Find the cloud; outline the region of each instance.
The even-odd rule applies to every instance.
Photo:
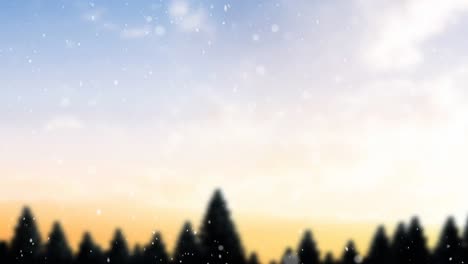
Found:
[[[151,34],[151,28],[148,26],[144,26],[142,27],[130,28],[126,28],[122,30],[120,36],[125,39],[132,39],[139,38],[143,38]]]
[[[89,22],[97,22],[101,20],[104,13],[104,9],[91,9],[93,10],[86,11],[86,12],[82,14],[82,19]]]
[[[64,129],[81,129],[85,127],[84,123],[80,120],[74,117],[70,116],[64,116],[62,117],[57,117],[50,120],[46,122],[44,126],[44,130],[47,131],[54,131]]]
[[[189,4],[184,1],[173,1],[169,8],[169,14],[173,17],[181,17],[186,16],[189,12]]]
[[[370,43],[366,45],[363,51],[364,59],[372,68],[376,68],[380,70],[400,70],[411,69],[424,61],[424,54],[421,46],[427,41],[441,34],[450,26],[450,22],[459,15],[468,10],[468,1],[464,0],[448,0],[444,1],[434,0],[410,0],[404,1],[392,2],[390,7],[382,8],[382,6],[376,6],[367,11],[372,12],[373,19],[369,22],[376,24],[376,28],[369,39]],[[361,7],[368,5],[368,1],[361,1]],[[386,10],[384,14],[375,11],[380,10]]]
[[[169,7],[169,14],[172,18],[173,22],[181,31],[188,32],[198,32],[202,31],[208,33],[213,33],[214,28],[208,20],[205,10],[201,8],[196,9],[192,9],[187,2],[183,1],[173,1]]]

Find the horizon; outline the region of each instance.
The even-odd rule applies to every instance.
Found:
[[[229,204],[247,246],[258,251],[263,260],[288,244],[295,246],[303,230],[310,227],[324,247],[338,253],[348,238],[354,238],[361,251],[365,250],[377,225],[384,224],[390,232],[397,222],[417,214],[426,226],[431,244],[437,239],[438,229],[451,214],[461,226],[468,216],[468,166],[465,159],[468,155],[468,37],[468,0],[351,0],[347,1],[273,0],[144,0],[140,1],[26,0],[0,2],[0,183],[1,227],[14,225],[19,207],[30,204],[41,221],[41,232],[47,232],[53,218],[62,219],[74,245],[83,229],[93,229],[98,241],[107,242],[111,225],[122,224],[131,241],[145,241],[145,234],[160,223],[172,245],[182,221],[187,218],[198,224],[212,189],[221,188],[228,196]],[[11,236],[11,228],[1,228],[0,238]],[[263,239],[276,234],[279,239]]]
[[[446,216],[445,221],[436,228],[424,225],[424,220],[415,215],[409,217],[406,221],[402,220],[395,223],[375,223],[371,226],[367,223],[353,223],[341,222],[329,223],[320,222],[315,229],[312,225],[308,226],[301,222],[302,227],[295,232],[291,230],[282,233],[278,231],[276,235],[282,237],[281,241],[286,244],[282,245],[278,243],[274,247],[262,246],[263,237],[258,237],[262,232],[251,232],[256,228],[270,224],[266,218],[260,220],[249,228],[239,228],[240,224],[229,205],[229,201],[226,199],[229,211],[239,234],[246,256],[255,252],[263,263],[267,263],[271,260],[280,259],[283,255],[285,250],[289,248],[296,250],[305,232],[310,231],[314,240],[317,244],[317,249],[320,255],[320,259],[324,259],[327,253],[331,253],[335,259],[341,258],[346,249],[346,244],[352,240],[356,245],[355,249],[359,256],[367,255],[371,241],[380,227],[385,229],[387,237],[392,241],[396,227],[400,224],[404,224],[405,228],[409,227],[410,220],[418,219],[422,226],[423,236],[426,240],[428,248],[432,250],[440,240],[443,226],[452,216]],[[81,228],[74,228],[67,220],[49,219],[49,225],[40,222],[41,217],[37,217],[32,206],[25,205],[18,211],[30,210],[33,214],[35,222],[39,225],[40,235],[44,244],[52,226],[56,222],[61,224],[68,242],[75,254],[85,233],[89,232],[100,247],[105,250],[109,249],[109,244],[116,230],[122,230],[131,252],[137,245],[144,246],[155,233],[161,233],[163,241],[167,247],[167,252],[172,254],[176,241],[185,223],[191,223],[197,237],[202,216],[198,216],[197,223],[193,219],[185,218],[174,225],[171,220],[165,219],[158,214],[152,216],[155,223],[159,221],[161,226],[157,228],[140,228],[141,218],[131,214],[130,223],[118,217],[120,212],[111,213],[107,218],[114,220],[113,227],[109,226],[109,219],[103,223],[98,223],[97,219],[104,217],[105,210],[99,209],[93,215],[89,211],[86,217],[79,219],[74,219],[70,222],[81,223]],[[9,242],[13,235],[13,228],[17,225],[21,212],[15,217],[10,217],[8,226],[10,232],[0,233],[0,241]],[[459,237],[463,237],[468,231],[468,225],[460,224],[455,221]],[[346,237],[346,231],[350,234],[359,234],[358,237]],[[83,228],[82,219],[88,219],[84,221],[90,228]],[[145,212],[140,215],[150,218],[150,212]],[[340,227],[332,232],[325,229]],[[140,227],[139,231],[135,232],[135,225]],[[329,248],[321,247],[323,241]],[[7,225],[0,218],[1,226]],[[353,232],[353,228],[358,228],[360,232]],[[342,243],[337,243],[338,239],[342,239]],[[121,223],[125,227],[114,223]],[[49,216],[54,214],[48,211]],[[215,190],[223,192],[220,188]],[[62,208],[55,211],[66,210]],[[171,227],[165,229],[164,225]],[[257,240],[251,238],[257,236]],[[172,220],[174,215],[170,215]],[[76,216],[80,214],[75,212]],[[269,219],[275,221],[278,219]]]

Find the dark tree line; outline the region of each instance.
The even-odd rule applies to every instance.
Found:
[[[121,229],[116,230],[109,246],[108,250],[104,250],[94,242],[90,233],[86,232],[83,237],[75,254],[69,245],[60,223],[54,223],[47,239],[42,239],[37,227],[36,220],[28,207],[24,208],[15,228],[13,238],[9,243],[0,241],[0,264],[104,264],[108,263],[119,264],[148,264],[152,263],[167,264],[260,264],[259,259],[255,251],[247,257],[231,216],[221,192],[217,190],[210,201],[199,232],[197,236],[190,222],[186,222],[181,230],[172,255],[168,253],[161,233],[157,232],[153,233],[148,243],[142,246],[138,244],[131,250]],[[442,229],[438,242],[433,250],[429,250],[423,228],[417,218],[412,218],[408,226],[403,223],[398,224],[393,236],[389,237],[384,227],[378,227],[366,255],[360,254],[353,241],[349,241],[345,246],[342,255],[336,259],[331,253],[327,253],[322,256],[311,231],[306,231],[300,240],[297,249],[288,248],[278,262],[272,260],[269,264],[431,264],[468,264],[468,226],[461,235],[453,218],[449,218]]]

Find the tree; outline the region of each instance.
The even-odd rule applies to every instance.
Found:
[[[83,236],[82,242],[80,243],[78,252],[76,258],[76,264],[99,264],[104,263],[104,259],[105,259],[104,255],[100,247],[95,244],[89,232],[86,232]]]
[[[453,217],[449,217],[441,233],[440,238],[434,252],[434,263],[438,264],[461,263],[461,258],[462,254],[461,249],[461,240],[458,235],[458,229],[456,226],[455,221]]]
[[[180,263],[197,264],[202,262],[202,253],[198,239],[195,235],[194,231],[190,222],[186,222],[183,227],[180,233],[176,246],[174,254],[175,263]]]
[[[462,253],[463,263],[468,263],[468,220],[465,225],[464,231],[462,235]]]
[[[49,238],[45,246],[44,258],[44,262],[50,264],[68,264],[72,263],[73,258],[72,251],[69,246],[66,238],[61,226],[57,221],[53,225],[52,230],[49,236]]]
[[[384,226],[380,226],[377,231],[370,246],[368,255],[365,260],[365,264],[385,264],[389,263],[390,249],[390,245],[389,240],[386,234]]]
[[[14,235],[11,244],[11,259],[13,263],[31,264],[36,262],[41,244],[41,238],[39,232],[37,228],[35,219],[31,211],[28,207],[25,207],[22,212],[14,231]]]
[[[295,254],[291,248],[287,248],[282,258],[281,263],[282,264],[299,264],[299,259],[297,255]]]
[[[408,264],[409,255],[408,246],[408,240],[406,230],[406,228],[404,224],[400,222],[397,226],[393,237],[392,242],[390,249],[391,257],[391,262],[397,264]]]
[[[2,241],[0,241],[0,263],[9,263],[8,256],[8,246],[6,242]]]
[[[424,235],[424,231],[419,222],[418,218],[414,217],[411,221],[407,232],[408,254],[408,262],[412,264],[427,264],[430,260],[430,255],[429,251],[427,247],[426,239]]]
[[[114,237],[111,243],[109,253],[108,251],[107,258],[107,262],[109,262],[113,264],[128,264],[129,260],[129,251],[127,243],[121,230],[117,229],[115,232]]]
[[[145,247],[144,254],[144,263],[152,263],[165,264],[169,263],[169,259],[164,242],[163,242],[161,234],[159,232],[155,232],[149,244]]]
[[[324,261],[323,259],[323,264],[334,264],[336,263],[334,259],[333,254],[330,252],[328,252],[325,256]]]
[[[200,235],[202,246],[204,250],[204,255],[205,263],[209,262],[211,264],[223,264],[227,263],[238,264],[245,264],[245,257],[243,248],[239,237],[222,194],[220,190],[216,190],[211,200],[202,224]]]
[[[142,264],[144,263],[143,252],[143,251],[140,245],[136,244],[131,257],[131,264]]]
[[[318,264],[320,261],[320,255],[318,250],[317,249],[316,243],[313,238],[310,230],[307,230],[304,234],[304,235],[298,247],[298,251],[297,253],[299,257],[299,263],[302,264]]]
[[[360,263],[360,257],[353,241],[348,241],[348,242],[343,253],[341,264],[353,264]]]
[[[259,260],[258,259],[257,255],[254,251],[250,256],[247,262],[247,264],[260,264]]]

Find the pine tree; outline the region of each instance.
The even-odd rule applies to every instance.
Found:
[[[104,263],[105,258],[103,253],[100,247],[95,244],[89,232],[86,232],[83,236],[82,242],[81,242],[79,246],[79,250],[76,257],[76,264],[100,264]]]
[[[399,223],[395,231],[392,241],[390,249],[391,255],[391,262],[394,264],[408,264],[409,254],[409,252],[408,247],[409,247],[405,224]]]
[[[28,207],[25,207],[22,212],[17,225],[15,228],[14,235],[11,244],[11,261],[14,263],[31,264],[37,261],[39,251],[41,243],[41,240],[39,232],[37,228],[35,219],[31,211]]]
[[[250,256],[247,262],[247,264],[260,264],[256,253],[254,251]]]
[[[180,263],[197,264],[202,262],[202,253],[199,242],[193,230],[190,222],[186,222],[183,227],[180,233],[176,246],[174,254],[175,263]]]
[[[202,246],[204,250],[204,262],[212,264],[223,264],[227,263],[232,264],[245,264],[245,257],[242,245],[234,224],[230,216],[230,213],[226,205],[226,203],[220,190],[217,190],[211,200],[202,224],[200,235]]]
[[[450,217],[447,221],[441,233],[440,238],[434,252],[434,263],[438,264],[461,263],[461,258],[462,254],[461,249],[461,239],[459,238],[458,231],[454,218]]]
[[[131,264],[142,264],[144,263],[143,252],[143,251],[140,245],[136,244],[131,257]],[[177,263],[176,261],[175,263]]]
[[[299,259],[297,255],[295,254],[291,248],[287,248],[284,254],[283,255],[282,259],[281,264],[299,264]]]
[[[0,241],[0,263],[9,263],[8,256],[8,246],[6,242],[2,241]]]
[[[299,257],[299,263],[302,264],[318,264],[320,261],[320,255],[318,250],[317,249],[316,243],[313,238],[310,230],[307,230],[304,234],[304,235],[298,247],[298,251],[297,253]]]
[[[353,264],[360,263],[360,257],[353,241],[349,241],[347,244],[343,253],[341,264]]]
[[[408,262],[412,264],[427,264],[430,260],[430,255],[429,251],[427,247],[426,239],[424,235],[424,231],[419,222],[418,218],[414,217],[411,221],[407,232],[408,254]]]
[[[328,252],[328,254],[327,252],[323,261],[323,264],[334,264],[336,263],[334,259],[333,254],[330,252]]]
[[[386,234],[384,226],[380,226],[377,231],[370,246],[368,255],[365,260],[365,264],[388,264],[390,255],[390,245],[389,240]]]
[[[129,251],[127,243],[121,230],[117,229],[115,232],[114,237],[111,243],[109,252],[108,252],[106,261],[109,263],[116,264],[128,264],[129,262]]]
[[[462,257],[463,263],[468,263],[468,220],[467,220],[462,236]]]
[[[169,259],[164,242],[163,243],[162,237],[160,233],[156,232],[153,236],[149,244],[145,247],[144,254],[144,262],[146,263],[150,263],[165,264],[169,263]]]
[[[43,258],[43,263],[54,264],[68,264],[72,263],[73,258],[72,251],[69,246],[66,238],[61,226],[57,221],[53,225],[52,230],[49,236],[49,238],[45,246],[45,250]]]

